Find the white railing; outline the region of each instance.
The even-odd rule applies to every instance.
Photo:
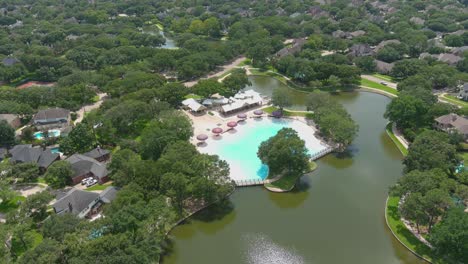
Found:
[[[311,156],[311,160],[313,160],[313,161],[318,159],[332,152],[334,149],[333,147],[329,147],[325,149],[318,152]]]

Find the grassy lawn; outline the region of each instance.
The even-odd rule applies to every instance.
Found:
[[[105,190],[107,187],[112,186],[111,183],[107,183],[100,185],[101,184],[97,184],[86,189],[86,191],[96,191]]]
[[[463,159],[465,168],[466,167],[468,167],[468,152],[458,152],[458,153]]]
[[[251,60],[247,58],[248,59],[246,59],[239,64],[238,66],[242,67],[243,66],[250,65],[251,64]]]
[[[19,206],[19,202],[21,201],[23,201],[27,198],[17,195],[19,196],[16,196],[12,199],[9,201],[0,203],[0,213],[7,213],[16,210]]]
[[[394,95],[398,95],[398,91],[397,90],[381,84],[365,79],[361,78],[361,80],[360,85],[366,87],[372,88],[384,91],[390,93]]]
[[[402,154],[405,156],[408,154],[408,151],[402,143],[397,139],[392,130],[392,123],[388,123],[390,124],[387,124],[386,129],[387,133],[392,140],[396,145]]]
[[[283,110],[283,112],[284,116],[288,117],[295,116],[300,116],[304,117],[309,113],[305,112],[299,111]],[[268,106],[270,107],[263,108],[262,110],[267,113],[270,114],[277,110],[279,110],[279,108],[272,106]]]
[[[302,175],[296,176],[288,175],[286,175],[274,182],[265,184],[266,187],[269,187],[278,188],[285,191],[289,191],[292,190],[295,185],[297,181]],[[307,172],[305,173],[308,173],[314,171],[317,167],[317,163],[313,162],[315,161],[310,161],[309,164],[309,168]]]
[[[191,94],[187,95],[183,98],[187,99],[192,98],[196,100],[200,100],[204,98],[203,97],[195,94]]]
[[[466,102],[457,98],[454,96],[446,94],[441,96],[443,99],[449,102],[461,107],[468,107],[468,102]]]
[[[22,242],[18,239],[13,239],[12,244],[12,250],[16,256],[20,256],[21,255],[29,248],[31,248],[32,249],[39,245],[42,241],[43,237],[40,233],[35,230],[32,230],[27,232],[27,236],[32,238],[31,241],[32,242],[26,249],[23,245]]]
[[[394,82],[393,78],[390,76],[377,73],[375,73],[371,75],[373,76],[380,79],[390,82]]]
[[[386,213],[387,221],[389,226],[393,232],[403,244],[421,256],[427,259],[432,261],[433,254],[430,248],[426,245],[417,239],[406,227],[400,219],[400,215],[398,209],[398,205],[400,198],[394,196],[390,196],[387,203]]]

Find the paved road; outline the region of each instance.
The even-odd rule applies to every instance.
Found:
[[[240,64],[247,58],[243,56],[242,56],[230,63],[222,66],[222,70],[219,71],[202,78],[197,79],[197,80],[186,82],[183,84],[187,87],[191,87],[198,83],[199,80],[207,79],[211,78],[218,77],[235,68]]]
[[[378,83],[384,82],[387,83],[387,86],[394,89],[397,89],[397,83],[391,82],[371,75],[361,75],[361,78],[368,79],[366,80],[372,81]]]

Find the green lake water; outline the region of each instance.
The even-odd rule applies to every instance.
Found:
[[[348,154],[340,157],[330,155],[318,161],[318,169],[313,173],[303,176],[294,192],[282,194],[272,193],[261,187],[240,188],[221,206],[212,207],[196,215],[186,223],[175,228],[170,235],[170,252],[163,259],[164,264],[184,263],[197,264],[239,264],[243,263],[262,264],[270,263],[293,264],[308,263],[341,264],[391,264],[396,263],[417,264],[424,263],[399,244],[386,227],[384,216],[384,207],[388,189],[402,175],[401,155],[385,132],[386,120],[382,117],[386,106],[391,100],[381,95],[362,92],[341,94],[334,97],[345,106],[360,127],[359,135],[351,147]],[[268,95],[281,84],[270,77],[251,77],[254,89]],[[297,91],[294,96],[296,103],[295,108],[300,109],[305,96]]]

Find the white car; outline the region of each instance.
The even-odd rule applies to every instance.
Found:
[[[93,178],[86,183],[86,187],[89,187],[95,185],[98,181],[95,179]]]
[[[85,185],[86,184],[91,180],[94,179],[92,177],[88,177],[86,178],[81,181],[81,185]]]
[[[382,82],[384,81],[381,82],[379,83],[385,86],[389,85],[388,84],[387,82]]]

